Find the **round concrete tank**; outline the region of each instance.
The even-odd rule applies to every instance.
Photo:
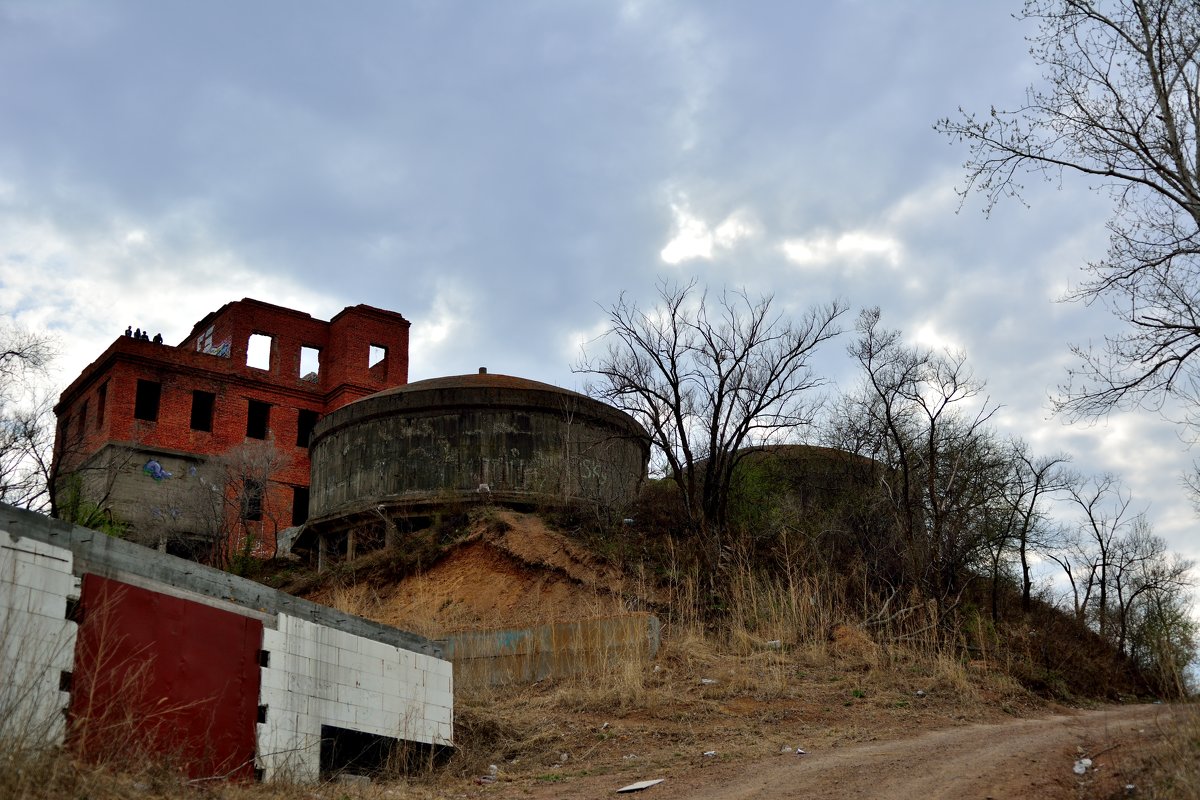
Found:
[[[644,430],[630,416],[590,397],[551,385],[482,371],[480,373],[426,380],[383,391],[344,406],[323,418],[312,433],[310,516],[313,523],[380,510],[416,509],[463,498],[484,499],[515,505],[562,505],[584,502],[618,507],[633,500],[646,471],[649,453]]]

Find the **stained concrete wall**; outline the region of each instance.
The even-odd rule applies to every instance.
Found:
[[[27,537],[70,550],[73,555],[76,574],[89,573],[229,608],[266,619],[282,613],[384,642],[414,652],[440,657],[440,647],[428,639],[289,595],[235,575],[161,553],[91,530],[70,525],[65,522],[0,504],[0,528],[19,538]]]
[[[0,605],[4,630],[13,632],[0,651],[0,671],[6,687],[19,687],[15,696],[0,695],[17,714],[0,712],[0,731],[10,733],[4,719],[28,719],[27,728],[46,731],[39,741],[62,742],[62,710],[68,706],[63,673],[71,673],[88,654],[76,647],[76,625],[66,619],[68,599],[79,597],[79,577],[93,575],[182,601],[172,604],[187,625],[187,607],[211,607],[263,622],[259,702],[267,719],[257,728],[258,764],[266,776],[308,779],[320,773],[319,748],[312,740],[323,725],[428,744],[449,744],[453,738],[451,665],[443,659],[440,646],[422,637],[308,602],[229,574],[55,520],[0,504]],[[253,718],[235,723],[254,726]],[[205,663],[189,665],[203,671]]]
[[[453,662],[455,685],[461,688],[532,682],[551,677],[562,677],[616,669],[630,662],[652,659],[657,652],[662,634],[658,618],[646,613],[634,613],[526,628],[459,632],[439,640],[446,658]]]
[[[277,629],[264,630],[263,646],[268,664],[262,671],[261,701],[265,707],[265,721],[258,726],[258,760],[267,781],[283,776],[291,780],[307,781],[318,779],[322,724],[436,746],[452,743],[453,680],[450,662],[282,614],[278,616]]]
[[[72,552],[68,549],[32,539],[14,536],[0,527],[0,739],[30,745],[63,743],[65,731],[65,714],[71,696],[63,688],[64,675],[72,671],[77,625],[66,618],[67,600],[79,597],[79,582],[73,573]]]
[[[168,544],[195,548],[206,554],[217,544],[216,537],[228,512],[224,494],[226,478],[222,465],[211,463],[207,457],[145,447],[106,444],[81,464],[76,473],[80,481],[83,499],[92,500],[104,499],[104,506],[114,519],[128,525],[127,538],[150,548]]]
[[[423,381],[370,396],[331,413],[316,427],[311,448],[312,474],[309,524],[316,525],[384,505],[395,507],[446,500],[453,495],[479,497],[482,485],[491,500],[514,503],[562,503],[583,501],[618,507],[632,501],[645,474],[647,455],[643,432],[629,416],[590,398],[548,385],[507,376],[480,374]]]

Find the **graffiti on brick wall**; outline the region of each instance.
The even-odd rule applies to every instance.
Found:
[[[172,473],[165,470],[159,462],[154,459],[150,459],[143,467],[142,471],[151,477],[157,482],[172,478]]]
[[[210,326],[196,341],[196,348],[198,352],[225,358],[230,357],[231,347],[231,340],[226,340],[219,343],[214,343],[213,337],[214,333],[214,327]]]

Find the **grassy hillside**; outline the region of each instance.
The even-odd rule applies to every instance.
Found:
[[[396,549],[376,551],[319,575],[290,561],[257,564],[256,579],[344,610],[431,636],[462,628],[530,625],[622,610],[649,610],[663,621],[663,645],[654,661],[615,660],[596,673],[527,685],[456,691],[456,749],[437,763],[408,764],[400,753],[396,770],[370,784],[350,783],[322,787],[250,786],[184,782],[172,760],[129,753],[106,765],[80,764],[68,754],[9,747],[0,758],[0,797],[25,798],[89,797],[374,798],[512,795],[606,775],[616,787],[650,771],[751,765],[789,749],[823,750],[916,735],[923,731],[1037,715],[1104,702],[1154,698],[1152,682],[1084,623],[1040,600],[1022,613],[1015,584],[1001,581],[996,606],[988,576],[969,576],[951,605],[925,597],[890,573],[886,526],[868,500],[862,462],[806,451],[786,465],[754,460],[740,476],[732,518],[736,532],[721,537],[714,562],[705,543],[679,525],[669,486],[651,486],[631,523],[584,514],[524,515],[488,507],[446,516]],[[1200,717],[1189,711],[1172,730],[1153,731],[1110,772],[1072,797],[1107,797],[1134,782],[1141,797],[1200,798]],[[476,783],[494,765],[498,784]]]

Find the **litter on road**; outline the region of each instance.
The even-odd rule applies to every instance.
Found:
[[[640,791],[652,787],[665,781],[665,779],[652,779],[631,784],[617,790],[618,793],[626,793]]]

